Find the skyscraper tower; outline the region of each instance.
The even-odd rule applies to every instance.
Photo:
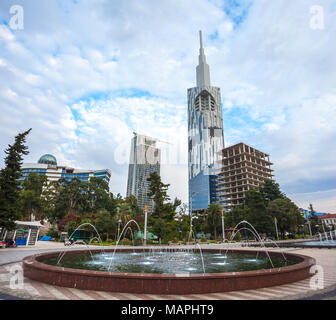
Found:
[[[146,180],[150,177],[150,174],[155,172],[160,176],[160,165],[161,153],[160,149],[156,147],[156,140],[147,136],[141,135],[135,133],[131,143],[131,149],[128,176],[127,191],[126,196],[134,195],[138,200],[138,204],[140,208],[145,209],[146,204],[151,213],[153,209],[153,201],[148,195],[150,183]]]
[[[188,158],[189,180],[189,207],[192,210],[199,210],[206,209],[210,203],[218,202],[217,189],[217,177],[218,165],[216,162],[218,158],[217,152],[224,148],[222,109],[220,88],[211,86],[210,79],[210,70],[204,52],[202,38],[202,33],[200,30],[200,46],[199,63],[196,69],[196,87],[188,89]]]

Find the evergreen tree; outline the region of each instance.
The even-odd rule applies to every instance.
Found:
[[[167,233],[167,227],[163,219],[159,218],[155,220],[154,224],[152,229],[155,234],[158,237],[159,241],[165,237]]]
[[[229,227],[234,228],[239,222],[244,220],[248,220],[248,216],[250,212],[250,209],[245,205],[240,205],[242,206],[237,206],[233,208],[230,212],[226,213],[225,214],[225,223],[226,227]]]
[[[317,214],[316,216],[314,212],[313,212],[310,217],[309,220],[310,220],[309,222],[311,226],[311,230],[313,235],[323,230],[321,226],[320,228],[319,218],[318,220]]]
[[[165,201],[169,201],[170,197],[168,196],[167,191],[170,185],[162,183],[161,178],[157,173],[152,173],[148,179],[150,183],[149,192],[148,191],[148,196],[153,198],[155,204],[154,209],[152,216],[156,218],[162,218],[162,217],[164,213],[164,205]]]
[[[254,226],[256,230],[260,233],[268,233],[273,232],[273,222],[271,217],[266,211],[266,207],[263,195],[257,191],[252,189],[245,193],[245,203],[249,210],[246,220]]]
[[[272,180],[268,179],[266,179],[264,183],[259,189],[259,191],[262,195],[264,199],[266,204],[270,203],[269,202],[280,198],[281,199],[285,198],[285,194],[282,192],[281,192],[279,184]]]
[[[315,211],[312,204],[309,204],[309,213],[313,214],[317,212]]]
[[[170,198],[167,193],[168,188],[170,184],[165,184],[161,181],[161,177],[157,173],[152,173],[148,180],[150,183],[149,191],[148,195],[154,199],[155,205],[154,210],[149,218],[149,223],[154,229],[152,230],[160,233],[156,234],[165,240],[165,241],[174,239],[178,237],[178,226],[174,218],[177,209],[181,204],[181,200],[175,198],[173,202],[169,202]]]
[[[15,137],[15,141],[13,145],[9,145],[5,152],[6,156],[5,161],[5,168],[1,169],[0,174],[0,227],[10,230],[15,227],[15,220],[20,219],[21,215],[19,208],[20,186],[21,168],[23,156],[28,154],[28,148],[25,144],[26,140],[26,136],[30,133],[31,129],[30,129],[25,132],[19,134]]]

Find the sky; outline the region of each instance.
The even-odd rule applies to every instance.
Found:
[[[210,68],[212,85],[220,87],[222,96],[224,136],[226,146],[244,142],[270,155],[276,180],[283,190],[299,207],[307,208],[311,202],[317,212],[336,213],[336,40],[336,2],[332,0],[161,0],[47,0],[0,0],[0,167],[3,167],[4,150],[17,133],[33,128],[27,140],[30,152],[23,161],[36,163],[41,155],[51,152],[60,164],[85,169],[110,169],[112,174],[110,185],[111,191],[125,196],[131,138],[134,132],[160,139],[159,146],[162,151],[161,175],[164,182],[171,185],[169,191],[172,198],[177,197],[187,202],[188,185],[187,152],[187,89],[196,85],[196,69],[199,46],[198,31],[203,30],[203,43]],[[13,6],[21,6],[23,13],[23,23],[16,18],[18,13]]]

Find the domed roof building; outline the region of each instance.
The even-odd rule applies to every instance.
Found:
[[[35,173],[38,175],[43,175],[47,176],[48,181],[56,181],[62,178],[68,181],[76,178],[84,182],[89,181],[92,177],[101,178],[109,184],[111,173],[109,169],[93,170],[77,169],[70,167],[62,165],[58,165],[55,156],[49,154],[45,154],[40,157],[37,163],[22,163],[22,173],[20,179],[21,183],[28,177],[30,173]]]
[[[38,161],[39,164],[45,164],[57,166],[57,161],[55,157],[53,155],[49,154],[44,154],[46,155],[41,156],[39,160]]]

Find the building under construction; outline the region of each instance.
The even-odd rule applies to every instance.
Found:
[[[271,166],[272,164],[269,159],[269,155],[243,143],[238,143],[238,144],[225,148],[217,154],[222,158],[218,161],[221,167],[218,174],[218,186],[217,190],[220,204],[228,211],[234,207],[244,203],[245,192],[252,189],[257,189],[264,183],[265,179],[272,179],[273,176]]]

